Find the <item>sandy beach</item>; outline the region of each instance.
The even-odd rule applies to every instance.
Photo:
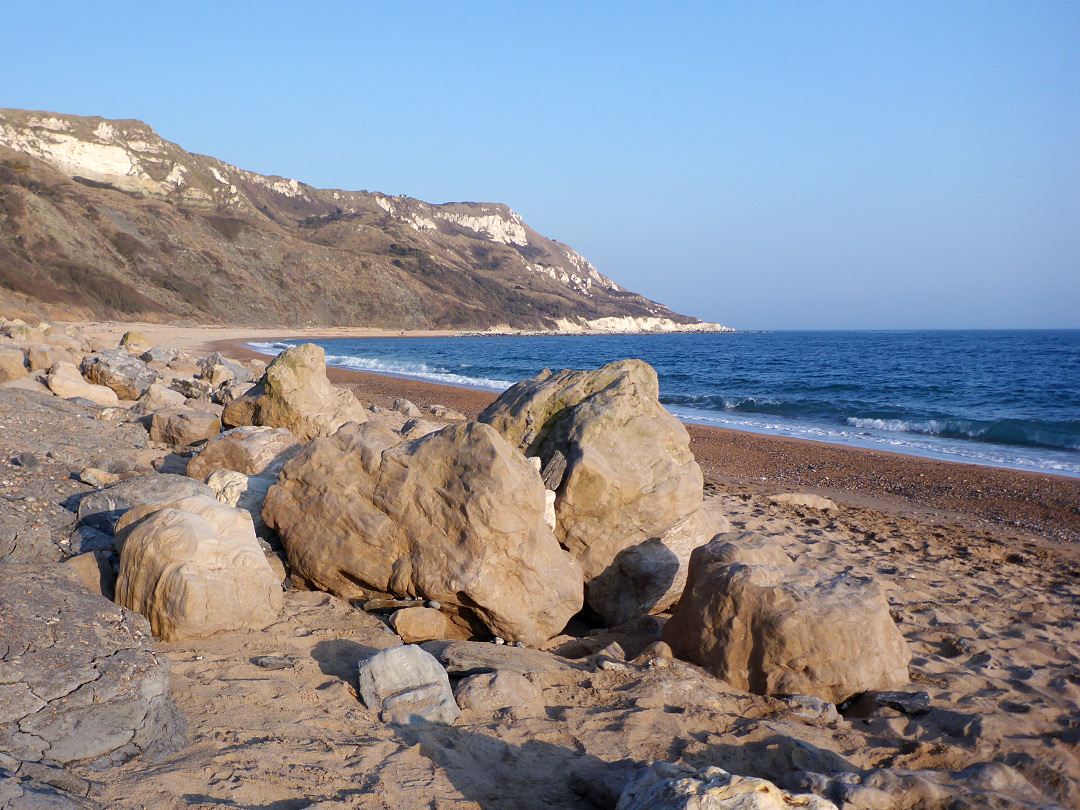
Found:
[[[122,809],[234,807],[283,810],[428,807],[470,810],[613,807],[629,774],[648,761],[678,761],[690,767],[715,766],[834,796],[842,808],[1080,807],[1080,762],[1076,707],[1080,697],[1080,578],[1080,481],[689,425],[692,448],[706,476],[704,509],[738,531],[751,531],[781,546],[792,559],[832,575],[874,580],[886,593],[891,614],[912,652],[907,692],[925,692],[931,709],[914,714],[864,700],[830,714],[739,691],[681,661],[651,664],[633,659],[658,638],[666,616],[647,617],[607,630],[575,625],[541,647],[556,664],[529,673],[543,704],[514,710],[468,709],[453,727],[394,727],[381,723],[356,698],[356,660],[400,642],[381,619],[320,591],[288,590],[278,620],[267,627],[227,631],[199,641],[156,642],[172,665],[171,694],[188,722],[184,749],[107,768],[71,767],[97,806]],[[133,424],[110,425],[36,404],[18,392],[0,392],[5,402],[0,443],[8,498],[0,502],[1,528],[15,538],[9,559],[64,553],[50,538],[70,517],[62,505],[92,489],[76,479],[79,468],[133,434]],[[85,324],[86,333],[110,346],[133,327],[161,346],[177,346],[197,356],[216,350],[238,359],[266,359],[242,345],[247,341],[354,335],[352,330],[312,332]],[[349,387],[364,402],[386,406],[400,396],[424,408],[439,403],[473,417],[495,397],[492,393],[328,368],[330,380]],[[160,471],[177,459],[168,447],[151,443],[135,459]],[[839,505],[830,509],[775,501],[776,494],[822,494]],[[28,449],[44,457],[44,470],[36,475],[7,460]],[[589,657],[617,641],[626,658],[608,667]],[[288,661],[282,670],[268,670],[255,663],[265,655]]]

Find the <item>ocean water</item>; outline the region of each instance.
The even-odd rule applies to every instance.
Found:
[[[666,335],[335,339],[320,341],[332,366],[497,391],[548,368],[595,368],[612,361],[633,356],[648,361],[658,372],[662,403],[682,420],[743,430],[898,452],[912,455],[1080,477],[1080,330],[1040,331],[831,331]],[[257,350],[273,355],[294,343],[250,343]]]

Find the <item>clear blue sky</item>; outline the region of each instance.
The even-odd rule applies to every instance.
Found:
[[[618,282],[689,314],[744,328],[1080,327],[1080,2],[535,3],[180,3],[20,3],[7,8],[0,62],[0,106],[144,120],[169,140],[251,170],[293,177],[316,186],[374,190],[436,201],[505,201],[539,232],[570,244]]]

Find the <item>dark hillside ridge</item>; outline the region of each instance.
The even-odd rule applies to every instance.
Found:
[[[139,122],[0,109],[0,299],[37,307],[50,316],[220,323],[259,326],[366,326],[402,329],[484,329],[501,325],[521,329],[575,329],[588,320],[621,319],[607,324],[619,331],[716,329],[617,286],[568,246],[537,234],[505,205],[484,203],[429,204],[418,200],[375,193],[316,189],[293,180],[247,172],[213,158],[188,153]]]

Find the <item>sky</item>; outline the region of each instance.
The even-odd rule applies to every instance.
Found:
[[[143,120],[179,146],[261,173],[287,176],[315,186],[406,195],[435,203],[465,200],[507,203],[540,233],[570,245],[616,282],[689,315],[749,329],[1080,328],[1080,2],[933,2],[587,3],[145,2],[136,3],[47,2],[15,4],[4,13],[8,35],[0,52],[0,106]]]

